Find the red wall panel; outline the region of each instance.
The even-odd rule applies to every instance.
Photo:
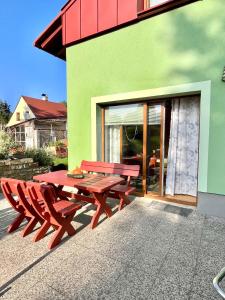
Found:
[[[134,19],[137,17],[137,0],[118,0],[118,24],[121,24]]]
[[[65,38],[66,44],[73,42],[80,39],[81,37],[81,30],[80,25],[81,21],[80,16],[81,0],[78,0],[74,2],[65,13]]]
[[[137,18],[137,4],[140,10],[141,9],[145,0],[76,0],[68,3],[68,6],[65,7],[62,17],[63,37],[63,45],[67,45],[74,42],[86,37],[90,36],[102,31],[113,28],[121,24],[128,22]]]
[[[98,29],[97,25],[98,21],[97,15],[98,13],[97,9],[98,7],[98,0],[81,0],[81,37],[86,37],[93,34],[97,33]]]
[[[117,26],[118,22],[117,17],[117,0],[98,0],[98,31],[101,31]]]

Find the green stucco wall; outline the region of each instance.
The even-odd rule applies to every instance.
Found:
[[[203,0],[130,26],[68,48],[67,53],[68,113],[69,163],[71,169],[83,159],[91,159],[91,97],[125,92],[163,87],[209,80],[212,82],[210,116],[210,128],[208,166],[208,182],[207,191],[210,193],[225,194],[225,82],[220,81],[225,63],[225,0]]]

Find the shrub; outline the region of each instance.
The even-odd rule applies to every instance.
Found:
[[[66,147],[66,145],[64,141],[62,140],[58,140],[55,142],[55,146],[58,147],[63,146],[61,147]]]
[[[38,163],[40,167],[41,166],[51,166],[53,163],[53,158],[51,154],[43,148],[39,148],[41,149],[27,149],[24,154],[25,157],[28,158],[33,158],[33,161]]]
[[[20,145],[15,142],[11,135],[4,131],[0,131],[0,159],[3,159],[8,158],[14,154],[14,153],[18,152],[21,147]]]

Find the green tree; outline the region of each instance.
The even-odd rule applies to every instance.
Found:
[[[11,115],[10,106],[6,101],[0,100],[0,124],[7,124],[9,120]]]
[[[60,103],[64,104],[67,108],[67,101],[65,100],[60,102]]]

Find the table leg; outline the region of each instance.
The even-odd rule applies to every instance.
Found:
[[[111,208],[107,205],[106,201],[108,194],[109,193],[101,194],[97,193],[93,193],[93,196],[95,200],[95,204],[97,207],[97,209],[93,217],[92,216],[91,227],[93,229],[97,226],[99,219],[99,218],[104,211],[108,217],[110,217],[112,216],[112,212]]]
[[[119,205],[119,210],[122,210],[125,205],[129,205],[131,203],[127,196],[123,193],[119,193],[120,204]]]
[[[59,185],[57,186],[51,183],[48,184],[52,186],[53,186],[54,189],[56,194],[56,198],[59,198],[61,200],[68,200],[67,196],[62,193],[64,193],[63,190],[64,185],[63,187],[63,185]]]

